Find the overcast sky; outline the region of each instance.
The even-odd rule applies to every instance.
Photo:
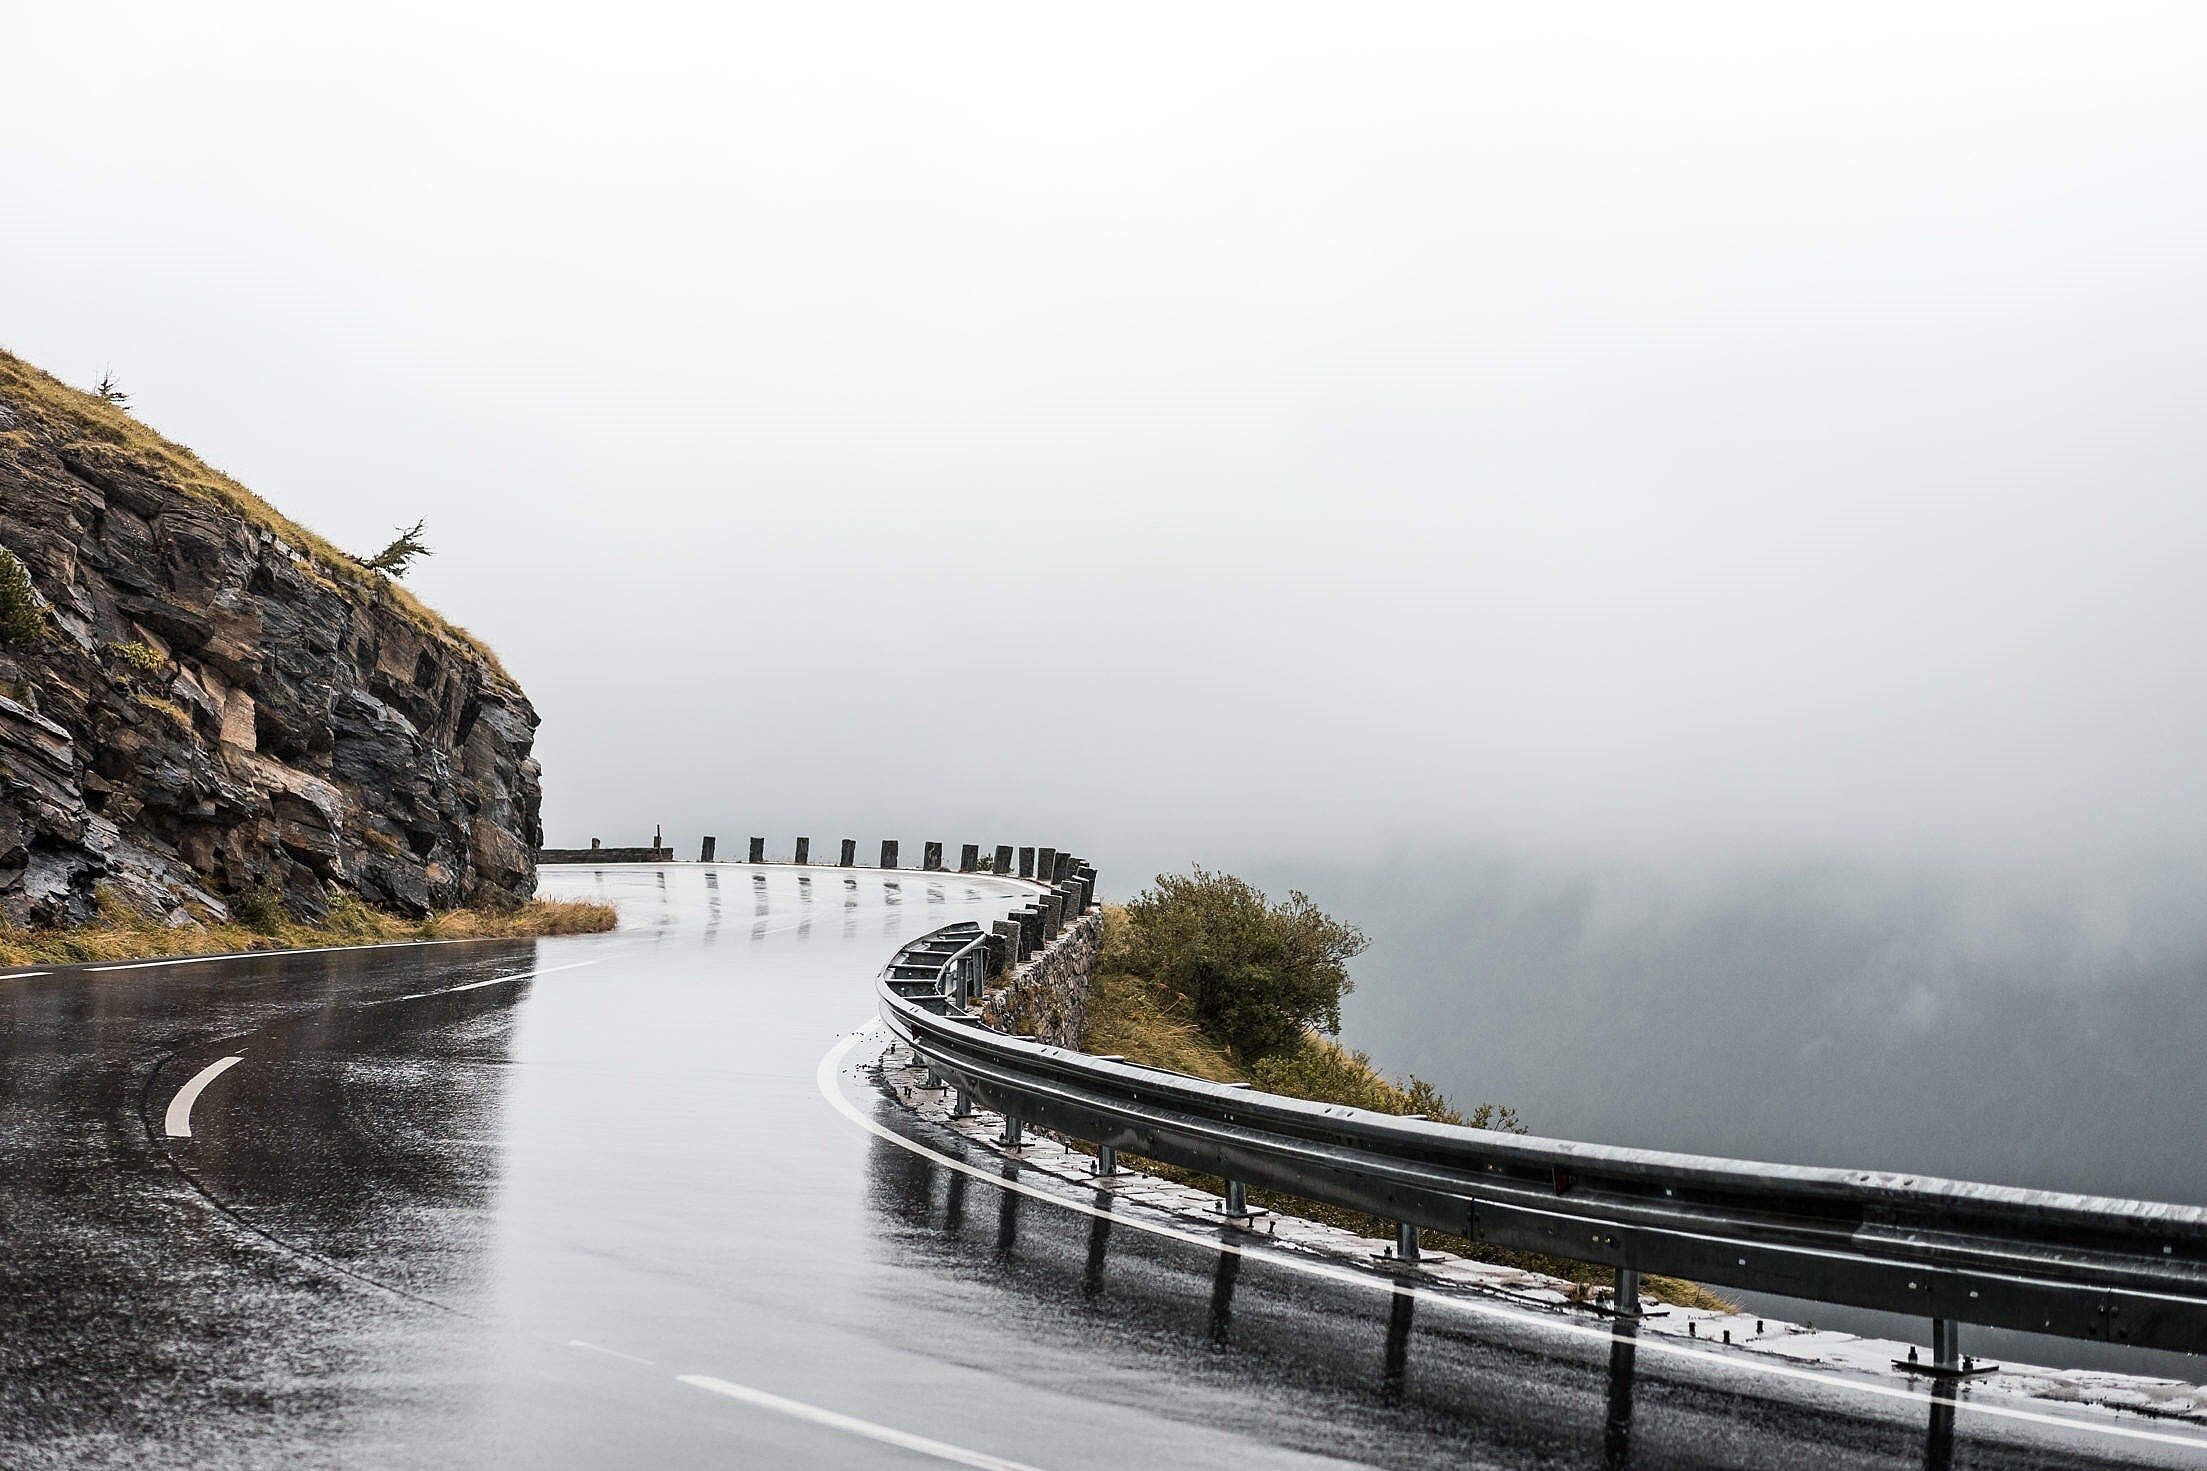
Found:
[[[420,515],[437,550],[417,588],[500,649],[539,705],[553,842],[698,833],[1059,841],[1137,867],[1226,853],[1464,840],[1652,851],[1813,846],[2009,852],[2202,847],[2207,423],[2207,12],[2181,5],[1536,6],[468,5],[20,5],[4,22],[0,343],[81,384],[112,368],[143,416],[339,542],[368,549]]]

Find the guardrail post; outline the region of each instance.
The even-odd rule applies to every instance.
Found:
[[[1640,1298],[1640,1273],[1637,1268],[1621,1267],[1616,1270],[1611,1309],[1620,1317],[1639,1317],[1642,1312]]]
[[[754,836],[749,839],[747,862],[754,864],[764,863],[765,859],[763,838]]]
[[[856,840],[845,838],[841,842],[839,866],[847,868],[855,866]]]
[[[1246,1189],[1243,1182],[1229,1179],[1226,1183],[1226,1190],[1223,1214],[1228,1220],[1245,1221],[1257,1214],[1249,1209],[1246,1199]]]
[[[943,870],[943,843],[939,841],[925,841],[923,845],[923,870],[933,872]]]
[[[955,1088],[952,1118],[966,1118],[971,1116],[974,1111],[971,1096],[964,1087]]]
[[[979,844],[964,844],[961,849],[960,872],[969,874],[979,872]]]
[[[1932,1366],[1936,1371],[1957,1372],[1962,1368],[1958,1344],[1958,1321],[1946,1318],[1933,1318],[1932,1323]]]
[[[1007,1149],[1020,1149],[1023,1145],[1024,1122],[1016,1116],[1007,1112],[1003,1117],[1003,1127],[1002,1132],[995,1141],[998,1145]]]
[[[883,840],[881,847],[881,856],[880,867],[884,869],[893,869],[897,868],[898,850],[898,840]]]
[[[1018,850],[1018,877],[1029,878],[1033,876],[1034,869],[1035,849],[1030,846],[1021,846]]]
[[[1013,849],[1011,845],[996,845],[994,852],[993,872],[1001,876],[1009,876],[1013,869]]]
[[[810,863],[810,842],[809,837],[797,837],[795,841],[794,855],[793,862],[799,865],[806,865]]]
[[[1421,1259],[1420,1229],[1416,1224],[1408,1222],[1396,1222],[1394,1255],[1398,1261],[1415,1262]]]
[[[1115,1147],[1106,1145],[1099,1145],[1096,1160],[1091,1172],[1092,1178],[1099,1179],[1115,1178],[1128,1172],[1120,1170],[1117,1163],[1117,1155]]]
[[[1033,877],[1045,884],[1053,882],[1056,854],[1053,848],[1039,847],[1036,854],[1036,864]]]

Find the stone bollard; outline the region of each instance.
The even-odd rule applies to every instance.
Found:
[[[880,867],[884,869],[895,869],[897,865],[899,844],[897,840],[883,840],[881,847],[881,856]]]
[[[764,841],[763,837],[750,837],[749,842],[748,863],[759,864],[765,861]]]
[[[1061,882],[1070,877],[1074,859],[1069,853],[1060,852],[1055,855],[1053,868],[1048,877],[1054,882]]]
[[[856,841],[848,838],[841,840],[839,866],[847,868],[855,866]]]
[[[1056,858],[1056,850],[1048,847],[1039,847],[1033,877],[1045,885],[1053,882]]]
[[[923,845],[923,871],[938,872],[943,870],[943,843],[939,841],[925,841]]]
[[[1065,921],[1063,896],[1054,891],[1044,896],[1045,916],[1045,935],[1048,940],[1055,940],[1062,932]]]
[[[1082,889],[1082,904],[1084,913],[1095,905],[1096,883],[1096,870],[1091,864],[1081,864],[1077,877]]]
[[[1044,942],[1044,917],[1042,907],[1038,904],[1029,904],[1016,913],[1015,917],[1022,930],[1021,960],[1027,959],[1039,951]]]
[[[590,847],[593,851],[601,849],[601,840],[597,837],[592,837],[590,841]]]
[[[993,872],[1001,876],[1008,876],[1012,873],[1013,859],[1013,848],[1009,845],[999,845],[995,848]]]
[[[997,974],[1003,974],[1015,967],[1025,956],[1022,926],[1015,920],[1000,920],[992,923],[992,931],[1001,943],[1004,963]]]
[[[1007,967],[1008,948],[1006,936],[998,929],[994,926],[982,938],[984,961],[984,974],[991,977],[1002,974]]]
[[[799,837],[795,839],[794,863],[801,865],[810,864],[810,842],[809,837]]]
[[[1035,849],[1030,846],[1023,846],[1018,849],[1018,876],[1022,878],[1032,877],[1034,871]],[[597,846],[593,840],[593,846]]]
[[[701,841],[700,863],[711,863],[715,861],[717,849],[717,837],[710,835],[705,835]]]
[[[978,872],[980,864],[978,844],[964,844],[961,849],[960,872],[970,874]]]

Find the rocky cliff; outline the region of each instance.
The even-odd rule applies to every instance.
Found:
[[[0,545],[27,569],[37,611],[0,644],[0,917],[18,925],[76,922],[94,914],[102,888],[172,920],[225,916],[243,895],[262,905],[279,896],[305,918],[320,915],[332,885],[399,912],[527,899],[540,839],[534,709],[493,657],[465,635],[113,405],[0,353]]]

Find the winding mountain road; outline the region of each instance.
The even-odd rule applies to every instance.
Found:
[[[547,869],[546,893],[603,895],[623,909],[616,934],[535,942],[474,942],[0,974],[0,1466],[760,1466],[1185,1467],[2207,1464],[2181,1434],[1989,1420],[1806,1377],[1786,1380],[1617,1349],[1537,1315],[1476,1313],[1077,1209],[995,1181],[1008,1166],[927,1134],[867,1086],[873,974],[900,942],[954,920],[996,918],[1026,891],[987,877],[732,865]]]

